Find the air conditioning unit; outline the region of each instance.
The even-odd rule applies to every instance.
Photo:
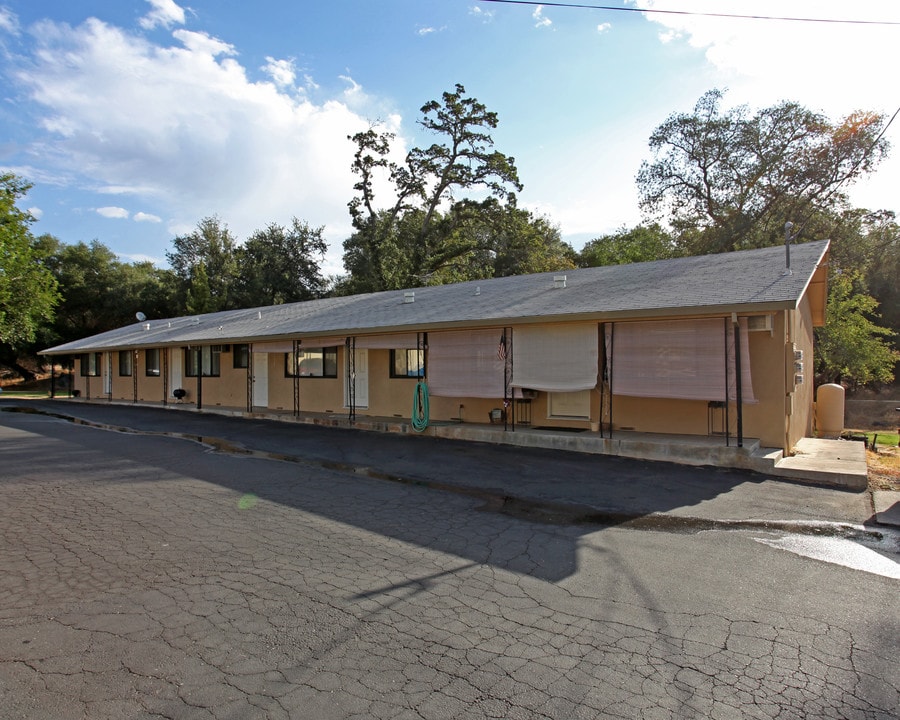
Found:
[[[757,315],[747,317],[748,327],[748,331],[753,332],[761,332],[765,331],[772,332],[773,328],[773,319],[772,315]]]

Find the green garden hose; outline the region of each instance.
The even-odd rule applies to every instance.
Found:
[[[429,422],[429,401],[428,388],[425,382],[421,381],[417,383],[414,393],[411,421],[412,426],[415,431],[420,432],[424,431],[428,426]]]

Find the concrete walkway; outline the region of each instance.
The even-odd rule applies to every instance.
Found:
[[[479,498],[487,508],[547,522],[580,523],[628,523],[687,530],[727,526],[807,532],[855,533],[894,516],[888,511],[876,516],[870,492],[787,481],[747,470],[656,462],[582,452],[568,441],[580,434],[529,432],[503,433],[502,427],[487,428],[502,438],[542,437],[549,445],[527,447],[503,445],[489,439],[478,442],[443,437],[364,431],[357,427],[326,427],[314,423],[280,422],[268,417],[231,417],[232,413],[199,412],[185,408],[161,408],[68,400],[12,402],[0,399],[0,408],[40,412],[107,429],[179,437],[205,443],[222,451],[319,466],[382,480],[418,485]]]
[[[421,435],[432,437],[519,447],[541,448],[701,466],[750,470],[768,475],[821,485],[861,491],[868,487],[865,447],[862,443],[839,440],[804,438],[796,445],[794,456],[784,457],[781,450],[761,447],[758,439],[745,438],[740,448],[735,437],[706,436],[644,433],[616,430],[610,439],[597,432],[558,430],[519,425],[515,427],[474,423],[437,422],[429,425]],[[240,417],[264,418],[334,427],[348,427],[386,433],[417,434],[406,419],[359,416],[351,423],[345,415],[303,413],[298,417],[286,412],[257,411],[250,413],[233,409],[213,408],[202,411]]]

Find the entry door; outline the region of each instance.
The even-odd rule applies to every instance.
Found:
[[[178,347],[174,347],[167,350],[170,354],[169,371],[170,382],[169,397],[172,398],[172,391],[182,387],[183,375],[183,359],[184,353],[182,349]]]
[[[111,351],[103,354],[103,366],[102,370],[103,380],[103,393],[110,396],[112,392],[112,371],[113,373],[112,365],[113,359]]]
[[[355,408],[368,408],[368,349],[358,349],[354,351],[355,382],[354,380],[355,400]],[[345,407],[349,407],[349,395],[345,384]]]
[[[253,353],[253,397],[252,402],[254,407],[268,407],[268,353]]]

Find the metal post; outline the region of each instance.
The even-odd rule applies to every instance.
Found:
[[[291,360],[292,364],[293,386],[293,413],[294,417],[299,417],[300,413],[300,372],[299,351],[300,341],[295,339],[292,341],[293,353]]]
[[[742,384],[741,349],[740,326],[737,317],[733,315],[733,322],[735,341],[736,404],[737,414],[737,447],[743,447],[743,425],[742,402]]]
[[[247,412],[252,413],[253,409],[253,398],[254,376],[254,365],[253,358],[252,343],[247,345],[248,349],[247,372]]]
[[[356,416],[355,393],[356,389],[355,382],[356,375],[355,366],[355,336],[348,336],[345,341],[345,350],[347,357],[347,391],[348,419],[351,424],[355,421]],[[418,335],[417,337],[417,348],[418,346]]]
[[[138,378],[139,356],[139,350],[135,349],[133,352],[133,365],[132,369],[133,385],[133,402],[138,403]]]
[[[197,409],[202,410],[202,390],[203,368],[202,347],[197,347],[197,354]]]
[[[615,323],[611,323],[610,332],[609,363],[609,406],[610,428],[609,439],[612,439],[613,435],[613,401],[614,397],[613,388],[613,380],[614,364],[613,360],[614,356],[614,337]]]
[[[500,346],[498,350],[502,355],[504,366],[504,431],[509,430],[511,424],[512,431],[515,431],[515,420],[516,408],[515,389],[510,387],[511,377],[509,362],[510,355],[506,329],[505,326],[502,331]]]
[[[169,356],[171,348],[166,347],[162,349],[161,356],[162,354],[162,363],[163,365],[162,370],[163,402],[163,406],[167,406],[168,402],[169,382]]]
[[[602,339],[602,351],[601,360],[603,369],[601,375],[599,417],[599,423],[600,437],[604,438],[603,421],[602,423],[603,414],[605,389],[607,382],[608,358],[607,360],[606,344],[605,323],[600,323],[600,332]]]
[[[728,318],[723,318],[724,322],[725,361],[725,402],[724,406],[726,446],[730,447],[730,414],[729,410],[730,396],[729,373],[729,353]]]

